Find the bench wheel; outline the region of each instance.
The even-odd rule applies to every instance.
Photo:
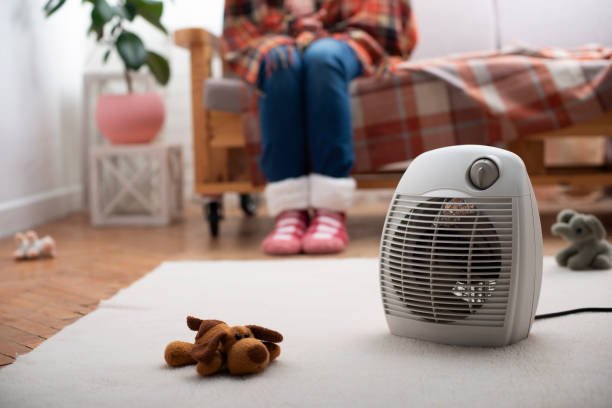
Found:
[[[223,218],[223,209],[221,201],[210,201],[210,202],[203,204],[203,213],[204,219],[208,222],[209,226],[209,230],[212,237],[218,237],[219,233],[219,226],[220,222]]]
[[[251,217],[255,215],[256,213],[259,202],[258,198],[254,195],[248,194],[240,194],[240,206],[243,212],[246,216]]]

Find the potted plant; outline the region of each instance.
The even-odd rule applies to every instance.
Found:
[[[96,109],[96,119],[99,130],[112,143],[148,143],[155,137],[163,126],[165,111],[162,97],[156,93],[134,93],[130,74],[146,66],[159,84],[166,85],[170,77],[170,69],[168,61],[162,56],[147,49],[139,36],[126,28],[127,23],[140,17],[167,35],[167,31],[160,21],[163,13],[163,2],[155,0],[116,0],[112,4],[105,0],[82,0],[83,3],[88,3],[92,6],[90,15],[91,21],[88,32],[95,34],[97,42],[106,48],[102,59],[105,64],[112,52],[116,52],[123,63],[128,94],[103,94],[98,99]],[[51,16],[65,4],[67,0],[49,0],[43,8],[47,17]]]

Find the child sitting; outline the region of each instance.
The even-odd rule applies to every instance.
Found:
[[[263,92],[259,103],[263,150],[261,165],[268,182],[265,193],[270,213],[276,217],[275,228],[263,241],[263,250],[269,254],[285,255],[303,252],[312,254],[341,252],[347,247],[346,212],[351,203],[356,181],[349,176],[353,163],[351,112],[348,84],[359,75],[371,75],[378,69],[390,68],[392,55],[407,59],[417,40],[409,0],[226,0],[223,40],[225,59],[242,78]]]

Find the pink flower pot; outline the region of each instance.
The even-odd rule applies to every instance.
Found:
[[[104,137],[114,144],[124,144],[149,143],[155,138],[163,126],[165,115],[165,110],[162,97],[155,93],[134,93],[130,94],[108,94],[99,96],[96,108],[96,119],[98,127]]]

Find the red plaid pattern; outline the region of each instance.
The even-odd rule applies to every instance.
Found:
[[[226,0],[225,5],[223,41],[224,56],[232,69],[249,83],[255,84],[261,64],[267,57],[270,50],[281,45],[295,46],[301,49],[317,39],[329,36],[347,42],[356,53],[362,64],[366,74],[371,74],[378,68],[387,68],[391,66],[390,55],[406,59],[416,44],[417,37],[409,0],[312,0],[314,14],[297,17],[287,11],[283,0]],[[313,26],[309,21],[315,20],[319,23]]]
[[[425,151],[445,146],[461,144],[481,144],[503,146],[514,139],[532,134],[553,130],[591,119],[612,109],[612,49],[600,47],[584,47],[575,50],[518,48],[497,53],[478,53],[458,57],[398,64],[396,74],[382,78],[360,78],[351,83],[355,161],[354,172],[372,172],[387,164],[411,159]],[[251,102],[242,116],[253,183],[266,182],[258,167],[260,153],[260,135],[256,96],[245,86]]]

